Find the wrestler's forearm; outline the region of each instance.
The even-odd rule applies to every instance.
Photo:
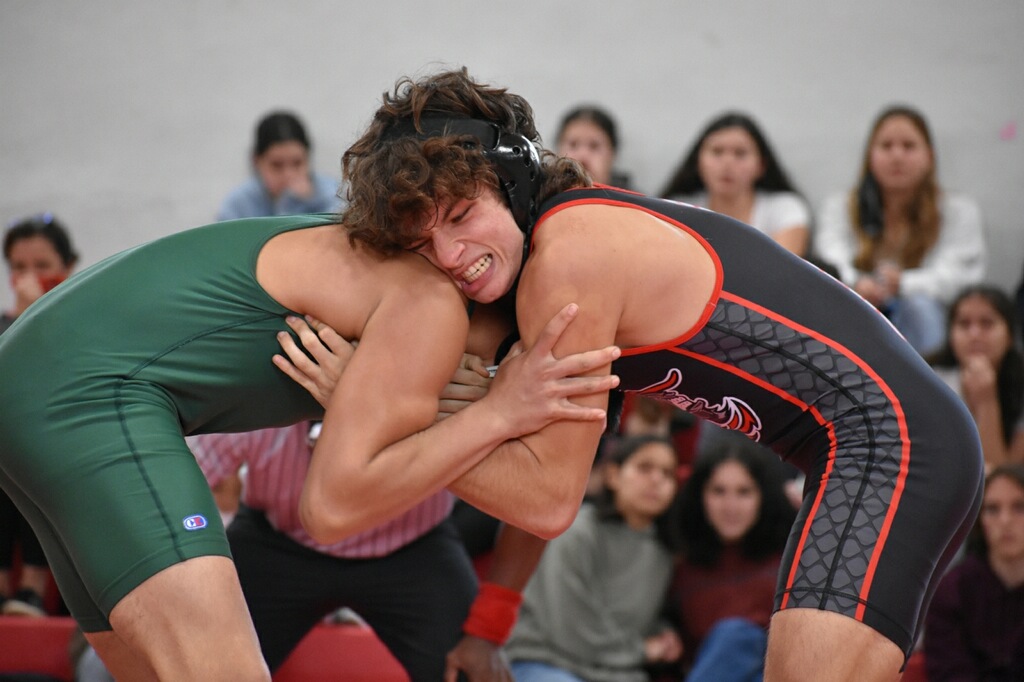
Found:
[[[506,441],[514,428],[498,409],[492,409],[486,401],[481,401],[452,416],[400,440],[367,457],[345,456],[346,453],[330,451],[330,446],[321,439],[304,488],[300,509],[304,526],[314,538],[323,543],[331,543],[372,527],[429,497],[469,470]]]
[[[541,538],[550,539],[557,536],[569,526],[575,517],[584,494],[589,466],[582,464],[574,465],[572,456],[565,452],[560,459],[539,457],[520,439],[505,442],[472,468],[448,485],[449,490],[479,509],[506,522]]]

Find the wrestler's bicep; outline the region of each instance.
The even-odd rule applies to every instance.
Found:
[[[359,344],[343,374],[327,408],[318,448],[338,453],[353,465],[365,464],[377,452],[433,423],[438,407],[439,394],[452,375],[462,355],[469,319],[457,300],[418,300],[416,305],[387,303],[378,308],[366,325]]]

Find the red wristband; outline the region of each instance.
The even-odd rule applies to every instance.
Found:
[[[483,582],[463,626],[463,631],[467,634],[501,645],[506,642],[515,624],[523,595],[516,591],[494,583]]]

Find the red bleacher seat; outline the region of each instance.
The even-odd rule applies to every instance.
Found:
[[[273,682],[408,682],[408,675],[392,655],[369,628],[349,624],[339,625],[319,624],[307,635],[273,676]]]
[[[68,644],[76,628],[74,620],[68,617],[33,618],[9,616],[0,616],[0,672],[11,673],[16,672],[45,674],[69,682],[73,679],[68,650]]]
[[[922,651],[916,651],[908,660],[901,682],[928,682],[926,672],[924,655]]]
[[[274,682],[408,682],[408,675],[370,629],[355,625],[321,625],[314,628],[301,642],[273,677]],[[69,682],[73,679],[68,653],[68,645],[76,626],[73,619],[65,617],[32,618],[0,616],[0,673],[20,672],[44,674]]]
[[[370,629],[355,625],[334,625],[320,624],[309,633],[273,677],[274,682],[408,682],[408,675]],[[31,618],[0,616],[0,673],[26,672],[44,674],[69,682],[73,679],[68,653],[68,644],[76,626],[73,619],[65,617]],[[918,651],[910,659],[901,682],[927,682],[923,655]]]

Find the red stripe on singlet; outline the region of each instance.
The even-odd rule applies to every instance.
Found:
[[[892,404],[899,427],[902,445],[900,468],[892,498],[880,531],[878,541],[872,554],[859,596],[859,604],[854,618],[862,621],[866,606],[866,602],[876,570],[902,496],[910,466],[911,444],[905,416],[900,402],[886,382],[861,358],[841,344],[759,305],[728,292],[722,292],[721,298],[752,309],[797,331],[816,339],[826,345],[835,349],[849,359],[876,382]],[[834,464],[836,444],[834,434],[830,424],[830,437],[831,443],[828,463],[816,499],[803,529],[800,542],[793,560],[793,567],[787,580],[785,597],[780,608],[785,608],[804,543],[817,511]]]
[[[641,211],[684,231],[698,242],[712,260],[715,270],[715,281],[711,295],[696,323],[689,329],[679,336],[658,344],[621,350],[621,355],[626,356],[672,348],[685,342],[700,330],[710,318],[717,304],[724,277],[721,262],[717,254],[707,241],[698,233],[688,226],[658,212],[636,204],[612,199],[595,197],[568,201],[545,212],[535,224],[531,238],[531,251],[538,228],[551,216],[570,207],[585,205],[600,205],[621,207]],[[636,193],[610,188],[632,194]]]

